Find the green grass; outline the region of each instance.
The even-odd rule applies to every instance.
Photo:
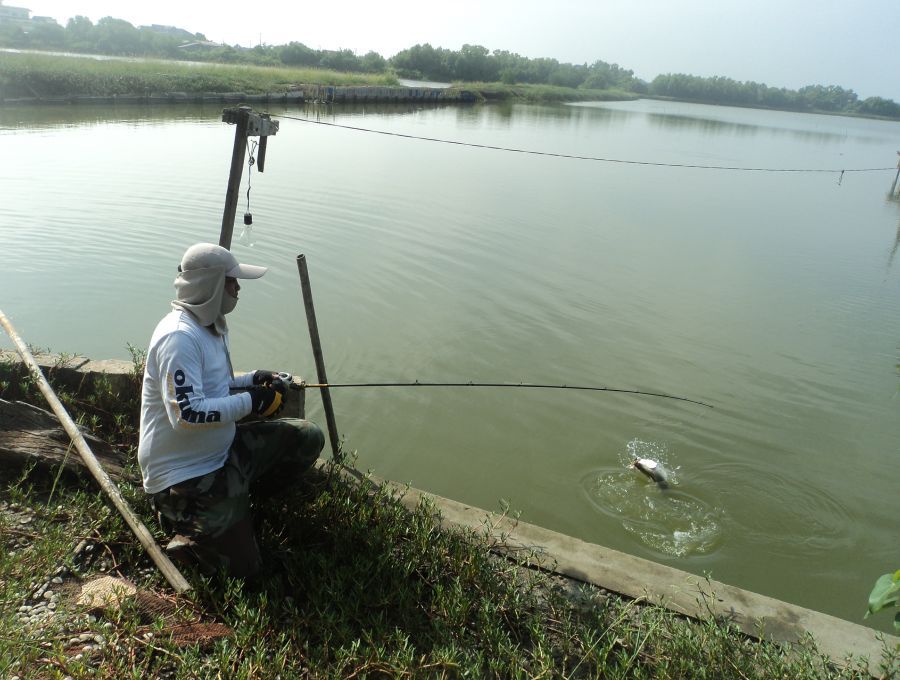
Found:
[[[79,95],[107,96],[116,95],[138,95],[178,92],[242,92],[247,94],[280,93],[300,84],[357,85],[394,85],[398,81],[390,74],[354,74],[318,69],[281,68],[241,65],[191,63],[168,61],[130,61],[118,59],[99,60],[87,58],[34,54],[0,53],[0,98],[36,97],[61,97]]]
[[[0,501],[34,509],[35,520],[24,528],[0,511],[0,677],[144,678],[157,677],[202,678],[498,677],[647,678],[865,678],[869,674],[856,662],[841,670],[829,665],[810,642],[790,650],[750,639],[722,620],[689,621],[663,609],[608,595],[525,565],[497,554],[485,535],[441,528],[435,508],[426,501],[409,511],[391,489],[350,479],[339,466],[330,464],[312,474],[288,496],[258,508],[261,524],[260,541],[266,566],[264,576],[250,583],[186,572],[196,589],[182,597],[165,596],[177,609],[169,618],[128,607],[92,619],[69,598],[51,623],[28,629],[18,624],[14,614],[29,592],[65,563],[81,578],[98,573],[100,561],[74,562],[73,547],[84,538],[96,543],[94,554],[105,556],[122,573],[146,589],[164,594],[168,589],[122,521],[91,484],[63,479],[48,504],[53,474],[27,469],[0,479]],[[102,435],[134,452],[136,392],[115,395],[102,381],[88,396],[60,388],[61,398],[76,416],[94,423]],[[234,634],[210,644],[180,644],[172,632],[173,620],[215,622],[229,627]],[[139,486],[120,484],[124,495],[161,541],[162,536]],[[7,379],[0,387],[0,397],[41,401],[27,378]],[[104,646],[80,657],[68,641],[83,630],[104,636]],[[886,652],[884,673],[898,669],[896,652]]]
[[[0,53],[0,99],[31,98],[51,98],[81,96],[111,96],[164,94],[178,92],[193,94],[241,92],[247,94],[284,93],[299,85],[348,85],[393,86],[399,83],[393,74],[359,74],[309,68],[284,68],[226,64],[192,63],[159,60],[131,61],[120,59],[97,59],[39,54]],[[546,85],[487,83],[454,83],[455,88],[469,90],[485,98],[544,102],[590,100],[625,100],[638,98],[634,93],[618,90],[588,90]]]
[[[597,90],[563,87],[543,84],[518,84],[512,85],[501,83],[489,83],[475,82],[473,83],[454,83],[454,87],[473,91],[479,93],[487,99],[514,99],[537,102],[566,101],[616,101],[637,99],[640,95],[633,92],[615,89]]]

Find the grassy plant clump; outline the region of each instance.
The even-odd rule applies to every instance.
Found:
[[[247,94],[282,93],[299,84],[358,85],[396,85],[396,79],[388,74],[356,74],[309,68],[284,68],[242,65],[210,64],[154,60],[99,59],[38,54],[0,53],[0,98],[85,96],[146,95],[178,92],[193,93],[211,92],[216,93],[241,92]]]
[[[410,509],[400,502],[403,490],[352,477],[337,463],[326,463],[283,497],[269,498],[255,509],[265,568],[260,578],[246,582],[185,570],[195,590],[175,599],[121,519],[93,486],[63,480],[48,503],[53,475],[27,469],[0,478],[0,677],[144,678],[148,677],[211,678],[499,677],[648,678],[862,678],[869,675],[859,662],[838,670],[827,662],[811,642],[788,649],[751,639],[723,620],[689,621],[661,608],[623,599],[535,568],[536,554],[511,557],[488,535],[444,527],[434,506],[427,500]],[[175,613],[155,614],[134,606],[91,613],[65,598],[52,619],[39,625],[21,626],[16,614],[34,588],[61,563],[72,569],[60,589],[73,588],[105,568],[172,602]],[[74,392],[67,402],[76,418],[97,415],[100,436],[133,438],[136,401],[113,395],[101,381],[90,397]],[[181,621],[212,622],[230,632],[211,641],[187,642],[176,634]],[[122,483],[121,490],[159,539],[163,538],[140,486]],[[74,545],[87,538],[106,562],[75,563],[72,556]],[[102,643],[85,653],[72,636],[85,631],[102,636]],[[34,399],[27,381],[15,389],[8,380],[0,390],[0,399],[14,389]],[[897,667],[896,652],[885,651],[885,676]],[[34,519],[21,525],[12,510],[30,509]],[[96,413],[109,408],[110,420]]]
[[[454,87],[476,92],[486,100],[499,99],[505,99],[536,102],[571,101],[620,101],[637,99],[640,95],[629,91],[613,89],[596,90],[592,89],[574,88],[544,84],[516,84],[472,82],[474,83],[454,83]]]
[[[82,96],[144,96],[174,93],[217,93],[274,94],[286,92],[300,85],[332,85],[394,86],[398,84],[396,77],[388,72],[377,74],[352,73],[312,68],[298,68],[157,60],[101,59],[44,54],[0,53],[0,99],[29,98],[52,98]],[[596,90],[535,84],[475,83],[455,83],[454,88],[473,92],[487,100],[498,99],[541,102],[560,101],[602,101],[635,99],[639,96],[632,92],[612,89]]]

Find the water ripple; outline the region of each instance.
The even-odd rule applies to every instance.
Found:
[[[710,465],[697,473],[696,483],[713,488],[727,489],[727,504],[729,520],[733,531],[740,531],[745,539],[763,545],[768,552],[795,557],[802,556],[820,556],[836,549],[850,547],[854,540],[849,528],[856,526],[856,519],[851,511],[834,495],[799,476],[791,469],[762,469],[746,463],[730,462]]]
[[[591,470],[582,478],[581,486],[592,506],[605,515],[619,522],[623,528],[649,548],[662,556],[683,557],[713,553],[723,542],[723,512],[713,501],[698,494],[678,488],[678,469],[670,465],[666,444],[632,439],[621,456],[623,463],[629,463],[635,457],[651,457],[664,463],[672,472],[670,489],[661,489],[635,470],[621,467],[608,467]]]

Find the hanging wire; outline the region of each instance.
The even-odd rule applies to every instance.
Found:
[[[484,149],[576,160],[673,168],[755,172],[788,173],[827,173],[842,174],[848,172],[874,172],[895,171],[894,167],[835,169],[792,168],[777,168],[707,165],[656,162],[574,155],[481,144],[378,130],[278,114],[269,114],[277,117],[315,125],[320,125],[380,135]]]
[[[247,213],[250,213],[250,202],[251,180],[252,168],[254,165],[256,160],[254,155],[258,146],[258,140],[252,140],[248,161],[247,190],[246,194],[247,206]]]

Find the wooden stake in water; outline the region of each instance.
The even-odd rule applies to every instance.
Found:
[[[333,456],[340,463],[343,457],[340,448],[340,442],[330,395],[321,345],[317,325],[305,255],[301,254],[297,256],[297,262],[311,342],[317,370],[318,382],[323,385],[320,389],[322,398]]]
[[[144,524],[138,519],[117,487],[97,460],[78,428],[67,412],[44,376],[34,358],[5,315],[0,310],[0,323],[16,346],[18,352],[38,386],[74,444],[86,466],[123,517],[151,558],[177,593],[183,593],[192,587],[160,548]]]
[[[900,179],[900,159],[898,159],[898,163],[897,167],[898,169],[889,192],[889,196],[894,196],[898,183],[898,179]],[[900,156],[900,150],[896,153]]]

